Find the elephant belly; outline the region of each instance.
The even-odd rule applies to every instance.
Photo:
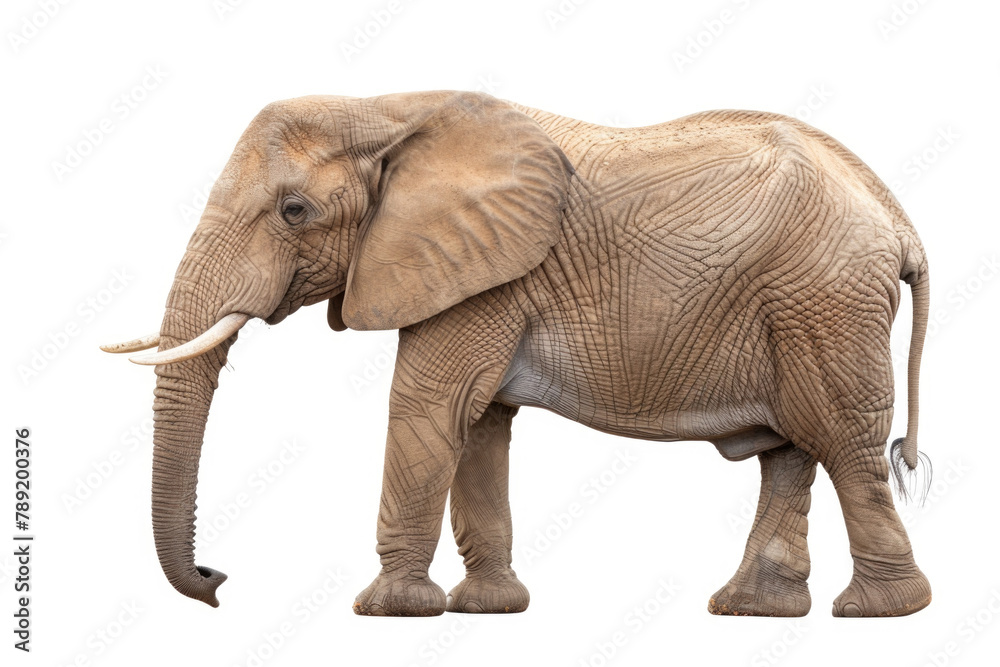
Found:
[[[659,441],[704,440],[715,442],[724,456],[738,460],[747,451],[754,453],[780,445],[784,440],[770,444],[766,431],[780,438],[766,426],[774,421],[769,407],[760,401],[718,396],[713,400],[690,402],[690,393],[677,390],[686,383],[671,387],[651,383],[647,391],[636,387],[621,370],[601,369],[585,363],[547,336],[534,335],[528,338],[518,351],[495,398],[499,402],[513,406],[542,407],[581,424],[616,435]]]

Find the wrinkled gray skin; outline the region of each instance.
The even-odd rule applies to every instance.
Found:
[[[855,565],[852,582],[834,603],[834,615],[874,616],[910,614],[929,603],[930,591],[891,501],[885,452],[894,400],[889,338],[902,278],[913,286],[915,319],[909,375],[909,431],[895,449],[897,465],[916,466],[917,371],[927,312],[927,264],[915,230],[884,185],[855,156],[824,134],[793,119],[765,113],[726,111],[699,114],[652,127],[615,130],[524,108],[479,94],[438,92],[368,98],[312,97],[270,104],[251,122],[217,184],[176,274],[160,332],[161,352],[193,339],[227,315],[240,312],[276,324],[301,306],[328,300],[332,328],[400,329],[377,535],[382,571],[354,604],[359,615],[434,615],[444,611],[515,612],[527,608],[528,593],[511,568],[511,521],[506,495],[510,423],[519,406],[540,406],[602,431],[652,440],[708,440],[733,460],[758,455],[763,473],[760,506],[738,572],[709,602],[712,613],[801,616],[810,608],[807,516],[817,461],[823,464],[840,497]],[[156,367],[153,503],[155,543],[165,574],[180,592],[213,605],[224,574],[194,565],[193,539],[198,461],[212,396],[233,337],[199,357]],[[455,535],[468,575],[448,596],[427,577],[449,491]]]

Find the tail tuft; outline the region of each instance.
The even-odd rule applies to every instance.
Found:
[[[915,497],[920,505],[924,504],[930,489],[933,473],[933,466],[929,457],[921,452],[916,452],[915,455],[907,456],[908,447],[904,438],[899,438],[893,441],[889,449],[889,456],[890,468],[897,494],[901,500],[906,502]],[[906,459],[912,459],[913,465]],[[923,466],[918,465],[922,462]]]

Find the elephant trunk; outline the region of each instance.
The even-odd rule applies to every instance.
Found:
[[[197,476],[205,426],[221,368],[226,362],[227,350],[237,337],[233,334],[221,344],[199,356],[175,363],[157,365],[154,410],[152,493],[152,513],[155,544],[161,566],[170,583],[181,593],[215,607],[219,604],[215,591],[226,579],[226,575],[209,568],[196,566],[194,560],[194,534]],[[160,352],[172,348],[196,337],[214,324],[221,298],[207,298],[203,295],[217,295],[218,291],[193,278],[192,272],[202,278],[213,273],[195,265],[189,256],[180,265],[169,297],[160,335]]]

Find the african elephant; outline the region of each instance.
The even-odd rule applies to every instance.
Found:
[[[436,615],[445,611],[514,612],[525,610],[530,596],[511,568],[512,531],[507,489],[510,424],[520,406],[540,406],[601,431],[651,440],[707,440],[728,460],[758,456],[763,475],[759,506],[739,571],[708,603],[715,614],[802,615],[810,608],[807,515],[817,461],[831,477],[845,517],[854,564],[853,579],[832,606],[837,616],[888,616],[912,613],[929,604],[931,594],[892,502],[888,478],[917,468],[918,371],[928,312],[928,265],[915,229],[886,187],[856,156],[820,131],[792,118],[762,112],[712,111],[649,127],[618,129],[589,124],[474,93],[428,92],[364,98],[312,96],[269,104],[252,120],[218,180],[177,271],[159,334],[104,348],[110,351],[160,350],[131,360],[156,366],[152,510],[156,549],[166,577],[181,593],[214,606],[225,574],[194,564],[193,545],[197,473],[203,434],[218,376],[241,325],[254,316],[275,325],[300,307],[327,300],[329,325],[336,330],[399,329],[377,533],[381,571],[354,603],[363,615]],[[908,372],[908,430],[885,454],[894,401],[889,331],[901,297],[900,278],[912,286],[914,312]],[[468,574],[449,596],[427,576],[450,492],[454,534]]]

